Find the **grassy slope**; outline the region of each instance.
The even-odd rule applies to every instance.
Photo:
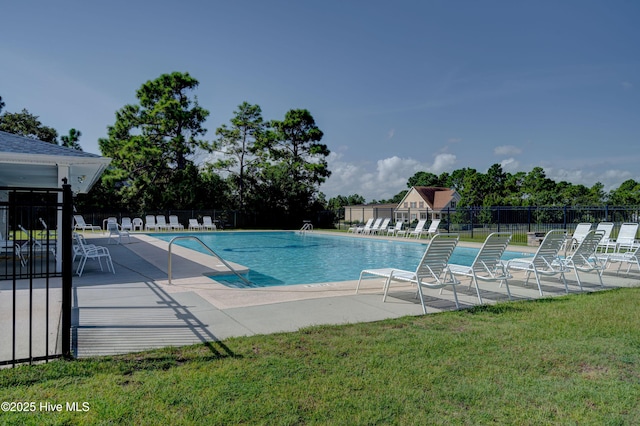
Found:
[[[483,306],[468,310],[353,325],[313,327],[293,333],[230,339],[223,342],[115,357],[52,362],[48,364],[0,370],[0,401],[89,402],[89,412],[0,413],[0,424],[432,424],[640,424],[640,310],[640,289],[622,289],[557,298]]]

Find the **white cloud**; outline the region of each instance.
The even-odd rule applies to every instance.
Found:
[[[504,156],[512,156],[520,154],[522,151],[521,149],[515,146],[509,145],[501,145],[503,146],[498,146],[494,148],[494,153],[495,155]]]
[[[388,139],[393,139],[395,133],[395,129],[391,129],[388,133]]]
[[[342,155],[332,153],[328,158],[328,164],[332,174],[320,189],[329,198],[339,195],[346,195],[357,194],[361,195],[367,200],[390,198],[405,188],[408,178],[423,167],[418,161],[411,159],[403,159],[396,156],[379,160],[375,164],[369,163],[350,163],[342,160]]]
[[[451,170],[455,163],[456,163],[457,159],[456,155],[447,153],[442,153],[436,155],[432,166],[427,168],[427,172],[428,171],[435,174],[441,174],[442,172]]]
[[[513,173],[519,170],[520,163],[518,161],[511,157],[503,160],[500,162],[501,168],[502,166],[503,171]]]
[[[406,185],[409,178],[419,171],[427,171],[437,174],[451,170],[457,159],[455,155],[447,153],[436,154],[433,164],[429,165],[412,158],[401,158],[397,156],[393,156],[376,161],[375,166],[371,163],[363,163],[359,164],[342,161],[342,155],[332,152],[328,158],[328,164],[332,174],[319,189],[326,195],[327,199],[340,195],[360,194],[369,202],[374,199],[378,200],[391,198],[402,190],[407,189]]]

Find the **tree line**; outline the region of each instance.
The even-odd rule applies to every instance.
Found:
[[[124,106],[115,113],[115,122],[107,127],[108,136],[97,141],[102,155],[113,159],[99,181],[87,195],[79,195],[76,201],[77,208],[92,211],[120,211],[135,214],[165,210],[233,210],[241,214],[249,212],[258,219],[255,224],[294,223],[327,206],[319,190],[319,186],[330,174],[326,159],[330,151],[321,141],[324,135],[307,109],[290,109],[281,120],[265,120],[259,105],[244,102],[239,105],[229,123],[218,127],[213,140],[205,140],[207,130],[203,126],[210,112],[199,104],[195,91],[200,83],[188,73],[173,72],[143,83],[136,93],[137,103]],[[36,116],[24,110],[20,113],[3,113],[0,117],[0,129],[57,144],[56,130],[41,124]],[[78,141],[81,133],[72,128],[68,137],[62,136],[62,144],[81,150]]]
[[[323,134],[307,109],[290,109],[281,120],[263,118],[261,106],[243,102],[238,106],[229,122],[216,129],[214,140],[205,139],[208,130],[202,126],[210,113],[199,104],[195,91],[200,83],[188,73],[173,72],[145,82],[136,92],[137,103],[125,105],[115,113],[115,122],[107,127],[107,137],[98,140],[101,154],[114,160],[88,195],[77,196],[76,207],[89,211],[142,213],[165,210],[231,210],[258,218],[254,223],[260,225],[288,224],[294,226],[302,219],[317,217],[317,213],[324,210],[336,210],[346,205],[364,204],[366,200],[358,194],[336,196],[327,201],[318,188],[331,174],[327,164],[329,148],[321,142]],[[552,206],[640,205],[640,183],[630,179],[607,193],[599,182],[590,187],[549,179],[541,167],[535,167],[529,172],[506,173],[499,164],[493,164],[485,174],[472,168],[464,168],[436,175],[425,171],[418,172],[408,179],[407,186],[432,186],[453,188],[462,196],[459,206]],[[0,96],[0,130],[58,144],[58,131],[39,122],[39,118],[25,109],[18,113],[1,112],[5,105]],[[61,145],[81,150],[80,131],[71,128],[61,139]],[[409,190],[405,188],[389,200],[372,200],[371,203],[398,203]]]
[[[417,172],[407,180],[407,188],[415,186],[445,187],[455,189],[461,196],[459,207],[530,206],[600,206],[604,205],[631,206],[640,205],[640,184],[632,179],[627,180],[618,187],[607,192],[599,181],[590,187],[580,184],[574,184],[564,181],[557,182],[547,177],[543,168],[535,166],[530,172],[505,173],[500,164],[493,164],[485,174],[472,168],[463,168],[437,175],[426,171]],[[362,204],[366,201],[358,193],[348,196],[339,196],[330,199],[328,203],[330,209],[337,209],[346,205]],[[372,200],[371,204],[382,203],[399,203],[409,190],[404,189],[389,200]]]

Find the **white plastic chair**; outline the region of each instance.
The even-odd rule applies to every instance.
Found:
[[[169,218],[169,225],[170,229],[175,230],[184,230],[184,226],[180,223],[178,218],[177,215],[170,215]]]
[[[543,296],[540,280],[540,275],[552,276],[559,275],[565,286],[566,291],[568,294],[568,286],[564,274],[567,270],[566,266],[559,261],[559,253],[566,241],[566,230],[552,230],[547,233],[533,257],[527,258],[517,258],[507,261],[506,267],[508,271],[513,270],[526,271],[526,278],[525,285],[527,284],[531,273],[534,273],[540,296]]]
[[[144,224],[142,219],[140,218],[134,218],[132,222],[132,230],[135,231],[142,231],[144,228]]]
[[[398,232],[402,230],[403,226],[403,222],[402,221],[398,221],[397,223],[396,221],[395,227],[392,227],[388,228],[387,235],[389,235],[396,236]]]
[[[589,231],[584,237],[573,253],[565,258],[560,260],[564,266],[574,270],[577,282],[581,290],[583,290],[582,284],[579,276],[578,271],[587,272],[595,271],[597,273],[601,287],[604,287],[602,276],[605,266],[595,254],[598,247],[604,235],[604,231]]]
[[[130,243],[130,233],[123,229],[121,229],[119,225],[115,222],[107,222],[108,241],[111,245],[112,237],[116,237],[117,244],[122,243],[122,237],[126,237]]]
[[[75,235],[77,244],[77,248],[73,258],[80,256],[80,262],[76,270],[79,277],[82,275],[87,259],[97,260],[103,272],[103,268],[101,259],[105,258],[106,268],[115,274],[115,271],[109,250],[105,247],[86,244],[86,241],[82,235],[76,233]]]
[[[166,219],[164,215],[157,215],[156,218],[156,226],[157,230],[161,231],[162,230],[167,230],[167,232],[170,228],[170,226],[171,225],[167,224]]]
[[[192,217],[189,221],[188,230],[193,231],[198,231],[203,229],[202,225],[200,225],[197,219],[193,218]]]
[[[456,307],[459,308],[459,304],[456,291],[456,286],[460,283],[453,275],[448,267],[448,261],[456,246],[459,238],[459,234],[441,234],[432,239],[415,271],[409,271],[392,268],[370,269],[361,271],[360,277],[356,289],[357,294],[363,277],[367,276],[382,277],[386,278],[384,288],[383,302],[385,301],[388,293],[391,281],[403,281],[417,284],[418,293],[423,311],[426,315],[426,306],[424,301],[423,288],[441,289],[447,286],[451,286],[453,291]]]
[[[412,236],[416,236],[414,237],[419,238],[423,232],[423,230],[427,220],[426,219],[422,219],[420,220],[419,220],[416,226],[413,230],[408,231],[406,234],[407,237]]]
[[[75,224],[74,226],[74,230],[81,230],[83,231],[90,230],[93,232],[96,230],[100,230],[102,229],[98,226],[86,223],[82,215],[74,215]]]
[[[158,230],[156,222],[156,217],[153,215],[146,215],[145,218],[145,230],[150,231],[148,230],[152,230],[154,231]]]
[[[121,221],[121,229],[125,231],[132,231],[133,229],[133,225],[131,219],[128,217],[123,217]]]
[[[496,232],[489,235],[470,266],[450,264],[449,268],[454,275],[460,275],[472,278],[470,283],[475,285],[478,299],[480,304],[483,303],[479,289],[478,280],[498,282],[505,284],[509,299],[511,300],[511,295],[507,280],[512,277],[505,268],[501,258],[511,239],[512,234],[508,232]]]
[[[202,227],[205,229],[209,230],[213,230],[215,231],[217,229],[215,224],[212,221],[212,220],[210,216],[203,216],[203,222]]]

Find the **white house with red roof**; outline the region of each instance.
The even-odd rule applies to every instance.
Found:
[[[456,206],[461,197],[454,189],[438,187],[413,186],[407,193],[397,206],[395,210],[395,221],[410,222],[422,219],[432,220],[437,219],[442,219],[444,214],[455,212]]]

